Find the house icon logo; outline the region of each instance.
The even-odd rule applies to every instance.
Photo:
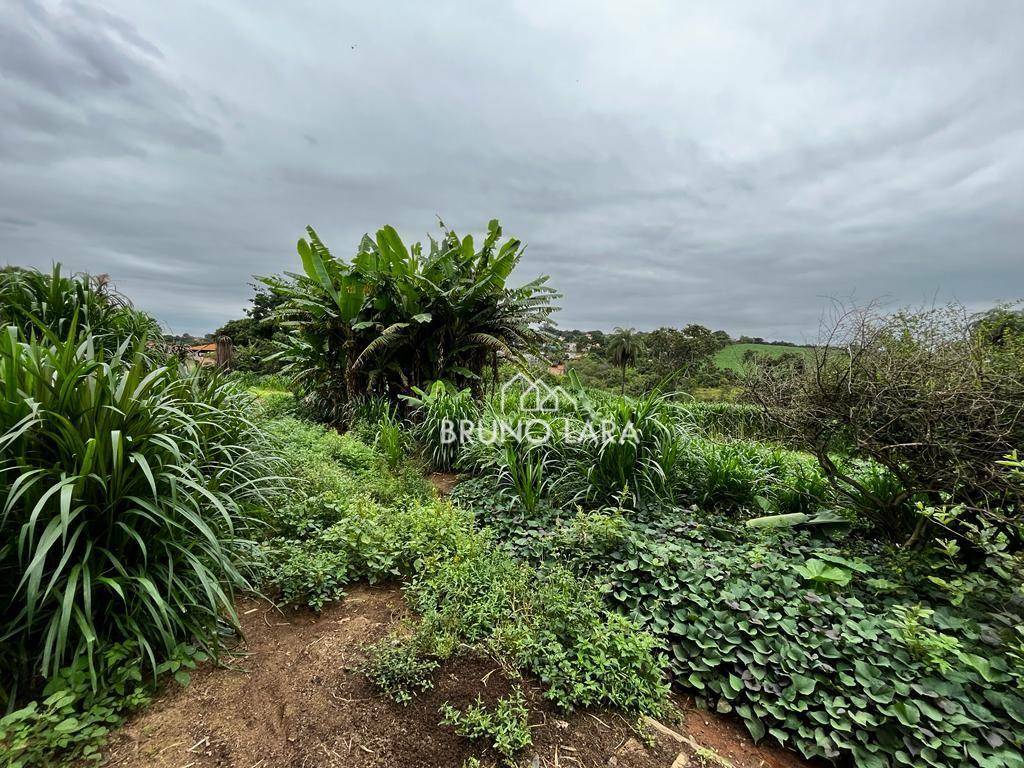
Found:
[[[572,397],[559,386],[551,386],[540,380],[534,380],[520,371],[503,383],[500,392],[500,403],[502,411],[506,411],[512,408],[517,408],[522,411],[539,412],[556,412],[562,407],[571,403]]]

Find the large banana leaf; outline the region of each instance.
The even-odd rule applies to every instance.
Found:
[[[311,240],[299,239],[297,248],[307,278],[317,284],[332,300],[342,322],[351,323],[356,319],[363,304],[366,293],[366,283],[347,269],[343,270],[338,267],[337,263],[322,244],[312,227],[307,229]]]
[[[354,257],[348,262],[336,260],[310,227],[298,248],[304,271],[288,280],[270,278],[263,281],[283,299],[280,311],[283,321],[298,332],[284,344],[281,354],[298,385],[322,403],[342,403],[371,391],[391,396],[430,380],[448,379],[460,386],[478,386],[485,368],[498,359],[521,359],[542,340],[538,328],[555,308],[552,303],[557,296],[542,277],[515,288],[507,283],[523,253],[522,243],[514,238],[503,241],[499,222],[492,220],[480,245],[472,235],[461,236],[443,226],[441,238],[430,238],[426,250],[419,242],[407,247],[393,226],[381,227],[374,237],[364,236]]]

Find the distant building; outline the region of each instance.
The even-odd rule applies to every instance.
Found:
[[[217,343],[207,343],[187,347],[189,358],[202,366],[211,366],[216,364],[217,358]]]

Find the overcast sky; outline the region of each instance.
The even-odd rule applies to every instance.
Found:
[[[242,313],[252,276],[296,267],[295,241],[311,223],[337,255],[351,255],[362,233],[391,222],[409,243],[436,229],[436,214],[460,231],[481,231],[492,216],[529,245],[518,278],[547,273],[565,296],[558,322],[566,328],[654,327],[699,322],[732,332],[799,340],[813,337],[829,295],[910,303],[955,296],[973,308],[1024,295],[1024,1],[704,2],[330,2],[47,2],[7,0],[0,7],[0,262],[45,267],[58,259],[72,269],[111,273],[119,287],[176,332],[203,333]]]

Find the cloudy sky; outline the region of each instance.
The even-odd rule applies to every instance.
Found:
[[[460,231],[479,231],[492,216],[529,244],[521,278],[545,272],[565,295],[559,321],[565,327],[651,327],[699,322],[729,331],[797,340],[813,337],[829,297],[885,298],[896,304],[956,297],[974,308],[1024,295],[1024,4],[1018,0],[800,2],[445,2],[176,2],[6,0],[0,7],[0,261],[111,273],[120,288],[178,332],[205,333],[243,310],[251,277],[294,267],[296,240],[311,223],[339,256],[352,253],[362,233],[391,222],[410,243],[436,228],[436,215]]]

